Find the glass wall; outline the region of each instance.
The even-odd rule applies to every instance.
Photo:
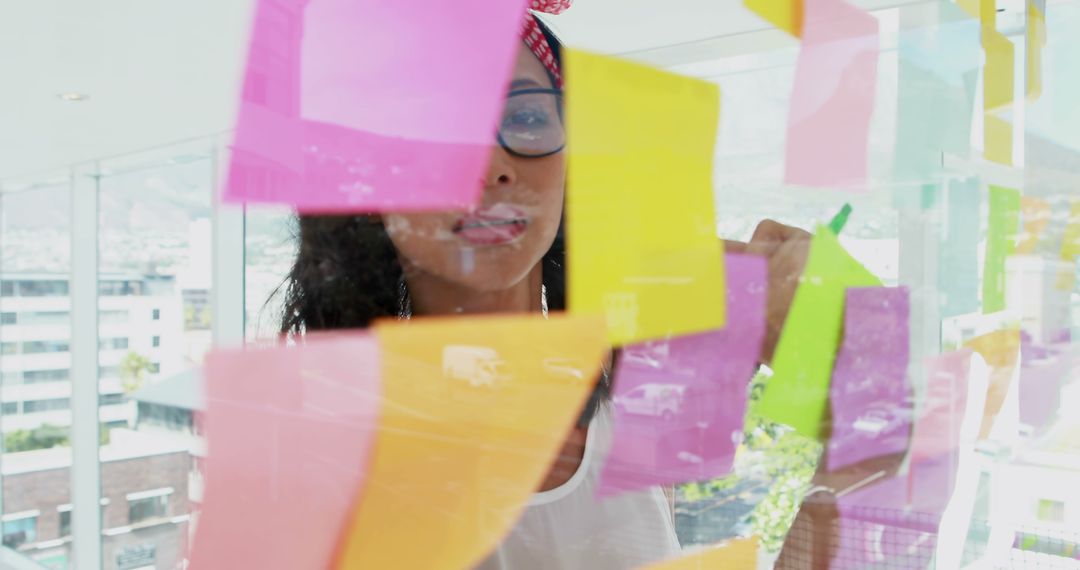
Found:
[[[1050,2],[1056,17],[1043,63],[1046,96],[1032,99],[1024,90],[1028,63],[1023,13],[1009,2],[997,25],[1015,49],[1014,167],[997,166],[979,158],[983,150],[982,77],[974,78],[969,157],[943,156],[941,170],[918,181],[898,176],[898,142],[906,111],[905,64],[900,47],[915,8],[938,4],[919,1],[872,11],[881,31],[875,98],[869,129],[869,176],[859,193],[784,184],[785,142],[801,45],[758,24],[736,34],[633,53],[668,70],[719,84],[722,102],[713,173],[718,237],[748,241],[762,219],[771,219],[808,230],[830,221],[847,203],[853,210],[838,242],[887,287],[906,286],[910,293],[907,392],[896,407],[877,406],[852,419],[861,445],[873,445],[878,435],[907,428],[957,391],[971,398],[948,410],[945,428],[972,433],[970,449],[935,467],[954,477],[956,491],[929,498],[918,495],[925,473],[906,449],[883,463],[863,463],[841,473],[826,468],[827,447],[780,424],[750,416],[732,475],[673,487],[675,532],[686,550],[752,534],[760,537],[764,558],[782,568],[930,567],[1029,566],[1059,568],[1080,549],[1080,504],[1075,477],[1080,451],[1080,425],[1067,411],[1080,399],[1072,340],[1080,314],[1075,258],[1062,254],[1068,225],[1075,223],[1076,168],[1080,158],[1071,111],[1078,76],[1057,46],[1071,32],[1063,23],[1080,23],[1076,2]],[[221,335],[214,314],[237,318],[248,344],[278,341],[286,279],[297,252],[297,217],[289,208],[217,205],[229,135],[203,133],[180,144],[170,138],[138,152],[73,164],[47,176],[20,177],[0,172],[0,510],[3,546],[47,569],[75,568],[72,484],[72,262],[72,191],[97,192],[97,236],[73,236],[97,245],[97,384],[100,568],[109,570],[184,569],[203,499],[203,361]],[[995,187],[1023,187],[1018,233],[999,266],[1005,293],[1002,310],[986,310],[988,263],[994,232]],[[961,385],[942,382],[941,356],[979,350],[978,341],[1005,331],[1018,360],[1003,364],[980,356]],[[950,297],[957,268],[949,250],[964,207],[971,241],[972,302],[957,308]],[[748,384],[751,401],[766,390],[773,371],[764,365]],[[628,358],[655,367],[668,355],[659,347],[655,354],[626,352]],[[221,304],[222,282],[243,291],[240,303]],[[234,276],[221,275],[220,259],[241,259]],[[217,97],[231,105],[233,95],[218,87]],[[979,417],[971,426],[952,420]]]
[[[212,343],[212,245],[211,224],[215,158],[212,140],[203,140],[101,162],[99,181],[99,321],[101,498],[105,503],[102,522],[102,556],[105,570],[139,567],[173,568],[182,567],[191,534],[191,518],[201,499],[197,465],[203,453],[194,405],[201,396],[199,368]]]
[[[69,568],[71,531],[64,527],[62,506],[71,504],[68,475],[72,460],[70,443],[72,422],[71,401],[72,394],[70,341],[71,337],[69,282],[71,266],[71,188],[66,172],[48,176],[6,182],[0,195],[0,241],[2,245],[0,310],[4,316],[0,331],[4,348],[0,361],[2,371],[0,429],[3,435],[2,478],[3,545],[49,568]]]

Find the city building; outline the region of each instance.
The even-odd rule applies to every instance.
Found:
[[[25,274],[3,274],[0,301],[0,339],[2,346],[0,365],[2,376],[0,425],[4,434],[50,426],[65,428],[71,425],[70,398],[71,392],[70,361],[70,303],[67,274]],[[189,298],[200,304],[198,293],[184,294],[177,291],[174,278],[133,274],[101,274],[99,289],[99,352],[100,420],[107,428],[125,426],[131,422],[131,407],[127,404],[126,392],[138,386],[125,386],[120,369],[122,361],[133,353],[145,358],[144,381],[150,382],[158,376],[178,372],[184,365],[180,346],[183,341],[183,300]]]
[[[110,443],[101,447],[102,513],[104,567],[118,570],[181,569],[188,544],[191,510],[188,491],[193,467],[192,457],[184,443],[126,429],[113,429]],[[47,449],[5,454],[2,463],[4,510],[2,521],[4,546],[15,550],[46,568],[64,570],[72,567],[70,473],[72,455],[69,447],[58,446]]]

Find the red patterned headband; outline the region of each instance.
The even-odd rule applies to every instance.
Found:
[[[549,72],[555,80],[555,87],[562,88],[562,77],[551,46],[544,35],[536,18],[532,13],[527,13],[522,34],[522,38],[527,46],[536,56]],[[573,0],[531,0],[530,9],[539,12],[554,14],[559,14],[569,8]]]

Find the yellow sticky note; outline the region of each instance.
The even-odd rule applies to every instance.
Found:
[[[1014,253],[1019,254],[1033,254],[1050,221],[1051,209],[1049,202],[1038,197],[1022,196],[1021,201],[1021,211],[1022,227]]]
[[[773,421],[791,426],[806,437],[819,438],[822,434],[822,420],[827,407],[831,374],[841,337],[846,288],[881,286],[881,281],[845,251],[832,231],[821,225],[814,234],[807,263],[794,297],[771,365],[774,373],[754,407],[755,412]]]
[[[382,349],[383,393],[380,421],[366,486],[340,544],[337,568],[471,568],[481,561],[513,526],[530,497],[537,491],[592,388],[607,343],[601,318],[552,314],[547,320],[532,316],[423,319],[375,326]]]
[[[1028,0],[1027,7],[1026,34],[1025,39],[1026,69],[1026,95],[1029,100],[1036,100],[1042,95],[1042,52],[1046,44],[1046,25],[1044,9],[1046,4],[1032,0]]]
[[[567,75],[575,78],[566,85],[568,174],[566,205],[569,311],[574,314],[606,314],[610,340],[614,345],[722,328],[725,322],[725,284],[721,242],[716,235],[712,170],[719,115],[719,89],[715,84],[669,73],[635,63],[576,50],[566,50]]]
[[[1015,253],[1017,235],[1019,227],[1021,204],[1021,196],[1019,190],[993,185],[989,185],[989,196],[988,227],[984,252],[982,302],[984,315],[1006,309],[1006,259]]]
[[[800,38],[802,34],[804,15],[804,0],[744,0],[745,6],[778,28]]]
[[[984,28],[996,29],[996,22],[997,4],[996,0],[956,0],[957,5],[969,14],[973,18],[978,19]]]
[[[1013,101],[1014,71],[1014,46],[1008,38],[999,32],[984,27],[982,33],[982,41],[986,58],[986,62],[984,70],[984,108],[987,112],[1003,108],[1012,105]]]
[[[1008,121],[987,112],[984,116],[984,155],[987,160],[1008,166],[1012,166],[1013,142],[1013,125]]]
[[[754,536],[749,538],[733,540],[716,547],[710,547],[698,552],[679,558],[645,567],[645,570],[712,570],[716,569],[733,570],[754,570],[757,566],[758,538]]]
[[[1061,251],[1061,259],[1071,261],[1080,255],[1080,199],[1072,199],[1070,211],[1063,239]]]

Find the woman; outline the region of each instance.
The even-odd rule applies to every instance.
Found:
[[[378,318],[398,316],[561,311],[565,306],[565,260],[562,229],[565,165],[559,44],[551,32],[530,16],[523,37],[491,160],[485,177],[482,203],[474,211],[368,216],[305,216],[300,219],[300,249],[288,280],[282,333],[299,334],[306,330],[365,327]],[[627,569],[678,555],[671,504],[659,488],[597,502],[593,498],[603,451],[610,437],[610,418],[604,403],[611,383],[606,371],[533,500],[512,532],[480,568],[484,570],[545,568],[558,569]],[[762,222],[749,245],[730,242],[727,248],[770,257],[770,347],[774,344],[807,250],[808,234],[773,222]]]

